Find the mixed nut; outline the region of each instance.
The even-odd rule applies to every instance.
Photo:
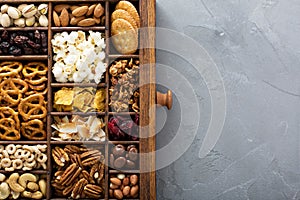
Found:
[[[29,27],[33,26],[35,27],[39,26],[46,27],[48,26],[48,19],[46,15],[47,15],[48,11],[48,4],[43,3],[38,5],[30,4],[21,4],[16,7],[8,5],[7,4],[1,5],[0,22],[1,26],[4,27],[16,26],[17,27],[25,27],[25,26]]]
[[[84,198],[100,198],[104,196],[105,181],[104,174],[105,166],[104,161],[104,157],[100,150],[92,149],[82,146],[67,145],[63,148],[57,146],[52,149],[52,155],[55,163],[54,167],[56,170],[52,179],[51,184],[57,197],[70,197],[75,199]]]
[[[110,181],[109,196],[112,198],[120,199],[127,198],[137,198],[139,193],[139,187],[138,183],[139,179],[137,175],[136,174],[128,175],[122,174],[118,174],[116,175],[111,175],[110,177]]]
[[[30,173],[18,174],[20,173],[13,173],[9,175],[9,177],[1,173],[0,174],[0,199],[18,199],[19,197],[31,199],[41,199],[46,196],[46,179],[45,175],[40,175],[40,176]]]
[[[43,54],[47,54],[48,50],[47,37],[47,32],[43,31],[37,31],[39,30],[33,31],[24,32],[18,31],[9,31],[3,30],[5,31],[0,31],[0,55],[28,55]]]
[[[47,163],[47,157],[46,153],[47,147],[46,145],[20,145],[11,144],[4,146],[5,145],[0,145],[0,169],[4,169],[6,171],[10,171],[21,170],[26,171],[34,169],[39,169],[41,168],[45,170],[47,169],[46,161]]]
[[[105,21],[104,11],[105,11],[103,6],[99,3],[97,4],[83,4],[77,5],[63,4],[59,4],[54,6],[53,17],[54,25],[58,27],[63,26],[61,27],[72,26],[80,26],[84,27],[98,25],[104,25]]]
[[[112,111],[119,112],[127,112],[132,110],[135,112],[139,113],[139,93],[138,88],[139,64],[139,60],[134,60],[132,59],[128,60],[119,60],[112,63],[109,69],[109,73],[111,76],[111,86],[109,90],[110,94],[110,102],[109,104]]]
[[[120,169],[135,169],[138,164],[138,147],[137,149],[136,145],[128,145],[127,147],[123,146],[125,145],[120,144],[116,145],[111,148],[110,159],[110,166],[111,168]]]

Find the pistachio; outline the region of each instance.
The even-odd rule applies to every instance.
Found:
[[[35,22],[35,17],[33,16],[31,17],[26,19],[25,22],[26,26],[33,26]]]
[[[44,27],[47,27],[48,25],[48,20],[46,16],[45,15],[41,15],[39,18],[39,24]]]
[[[25,18],[28,18],[34,16],[37,12],[37,8],[32,4],[30,4],[23,8],[22,13]]]
[[[9,14],[2,14],[1,19],[1,25],[4,27],[9,27],[10,25],[10,19],[8,15]]]
[[[39,14],[40,13],[44,15],[47,14],[48,10],[48,4],[40,4],[38,7]]]
[[[15,19],[19,19],[21,17],[21,13],[17,8],[9,6],[7,10],[7,14],[8,14],[10,18]]]
[[[40,25],[39,22],[35,22],[33,26],[36,27],[38,27]]]
[[[18,27],[25,27],[25,19],[24,18],[20,18],[15,20],[14,19],[14,24]]]
[[[1,13],[3,13],[3,14],[7,12],[9,6],[6,4],[5,4],[1,6]]]
[[[29,4],[21,4],[16,8],[21,12],[22,12],[22,10]]]

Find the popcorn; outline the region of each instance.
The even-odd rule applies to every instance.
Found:
[[[89,34],[86,38],[86,34],[82,31],[72,31],[71,33],[65,32],[60,33],[56,33],[51,41],[54,54],[53,58],[55,63],[52,69],[56,81],[60,82],[64,82],[73,81],[78,83],[83,82],[89,82],[93,81],[98,84],[101,80],[103,74],[106,70],[107,66],[104,62],[105,56],[105,41],[100,32],[89,31]]]

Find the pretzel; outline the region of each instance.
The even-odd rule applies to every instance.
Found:
[[[44,126],[42,121],[38,119],[33,119],[33,120],[26,122],[21,123],[21,131],[22,135],[30,140],[42,140],[46,139],[46,132],[42,129],[44,129]]]
[[[9,62],[4,62],[0,63],[0,76],[1,78],[6,77],[11,77],[16,75],[20,72],[21,72],[23,67],[22,63],[18,62],[17,62],[7,61]]]
[[[2,105],[13,106],[17,105],[20,101],[22,97],[22,94],[26,92],[28,89],[28,84],[24,81],[20,79],[14,78],[9,78],[5,80],[0,84],[0,94],[1,94],[0,98]]]
[[[5,140],[19,140],[20,138],[20,133],[16,128],[17,125],[16,124],[15,120],[14,120],[10,118],[2,118],[4,119],[0,119],[0,139]]]
[[[40,62],[31,62],[24,66],[23,71],[22,69],[22,74],[27,78],[31,78],[37,75],[46,75],[48,69],[46,65]]]
[[[5,119],[9,118],[14,120],[15,122],[15,129],[17,129],[17,131],[20,127],[20,122],[18,117],[18,113],[16,112],[12,109],[8,107],[0,107],[0,119]]]
[[[47,81],[47,79],[43,74],[42,76],[37,74],[32,77],[24,79],[27,80],[25,81],[32,85],[38,85],[43,83]]]
[[[48,90],[48,88],[44,88],[46,89],[40,91],[34,90],[29,91],[25,93],[25,96],[30,96],[34,94],[39,94],[43,96],[45,96],[47,94]]]
[[[27,97],[21,100],[21,101],[18,107],[19,114],[22,116],[25,121],[33,119],[41,119],[46,117],[47,113],[47,111],[45,107],[46,102],[44,101],[44,97],[40,94],[34,94],[32,95]]]

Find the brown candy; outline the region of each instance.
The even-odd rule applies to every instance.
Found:
[[[115,159],[114,164],[115,167],[117,168],[121,168],[125,166],[127,160],[123,157],[118,157],[120,158]]]

